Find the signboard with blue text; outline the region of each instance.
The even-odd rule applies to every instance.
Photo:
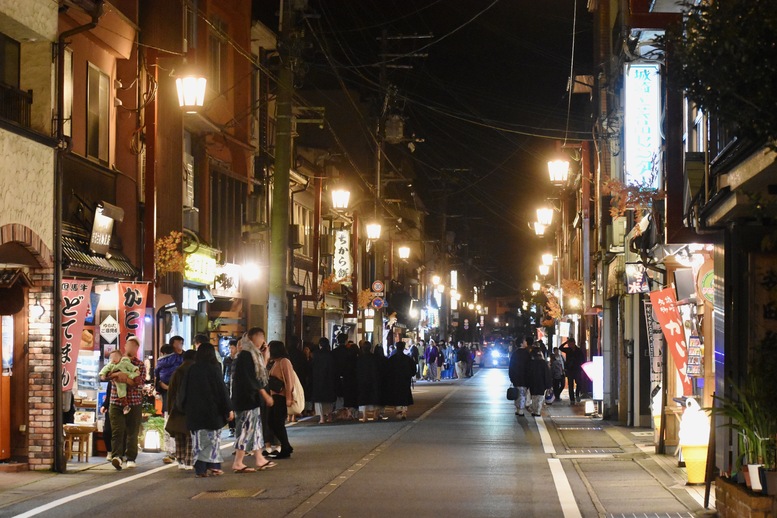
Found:
[[[627,63],[625,69],[624,90],[625,94],[624,133],[625,155],[624,165],[625,171],[625,185],[638,186],[657,189],[659,178],[660,155],[662,143],[661,128],[661,84],[660,65],[653,63]]]

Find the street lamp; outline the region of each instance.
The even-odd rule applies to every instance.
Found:
[[[554,256],[550,253],[546,253],[542,255],[542,262],[544,265],[551,266],[553,263]]]
[[[179,102],[179,106],[187,113],[196,113],[203,107],[207,82],[206,78],[192,70],[189,70],[176,78],[176,86]]]
[[[381,223],[374,222],[366,225],[367,238],[372,241],[376,241],[376,240],[380,239],[381,231]]]
[[[547,227],[538,221],[535,222],[533,222],[533,224],[535,235],[540,236],[544,236]]]
[[[546,227],[551,225],[553,220],[553,216],[554,208],[544,207],[537,210],[537,215],[538,223]]]
[[[410,247],[406,246],[400,246],[398,249],[398,254],[400,259],[407,260],[410,256]]]
[[[548,166],[549,174],[551,183],[555,186],[560,187],[566,184],[569,172],[569,160],[556,159],[558,160],[549,161]]]
[[[441,280],[440,276],[438,275],[433,275],[432,278],[432,284],[436,286],[440,284]]]
[[[532,289],[536,292],[540,290],[541,286],[541,285],[538,281],[534,281],[532,285]]]
[[[350,195],[350,191],[346,189],[341,187],[334,188],[331,193],[332,199],[332,205],[335,210],[346,210],[349,205]]]
[[[543,277],[548,275],[550,271],[550,266],[549,266],[545,264],[541,264],[539,267],[540,276],[541,274]]]

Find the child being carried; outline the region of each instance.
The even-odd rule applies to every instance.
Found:
[[[139,374],[139,368],[132,363],[131,359],[127,357],[123,357],[119,350],[115,350],[110,353],[109,360],[111,361],[103,367],[99,374],[101,378],[106,377],[110,374],[116,372],[123,373],[127,375],[129,379],[135,379]],[[119,399],[119,403],[123,408],[123,413],[127,414],[131,411],[127,397],[127,384],[113,381],[116,389],[117,396]]]

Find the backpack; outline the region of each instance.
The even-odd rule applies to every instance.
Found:
[[[292,382],[293,392],[293,403],[288,409],[288,415],[297,415],[302,413],[305,408],[305,399],[304,390],[298,376],[295,371],[292,370],[292,374],[293,378]]]

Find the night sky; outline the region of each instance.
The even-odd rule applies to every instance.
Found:
[[[390,110],[406,117],[405,133],[423,139],[412,154],[403,143],[394,146],[392,153],[412,163],[415,185],[429,212],[426,225],[435,238],[443,210],[443,192],[448,191],[448,228],[455,231],[463,254],[482,278],[493,280],[496,290],[511,292],[527,287],[534,276],[543,247],[527,225],[537,217],[534,211],[550,193],[546,162],[552,155],[556,140],[581,138],[592,125],[586,105],[575,96],[568,122],[566,83],[570,69],[574,0],[358,0],[310,0],[310,12],[316,14],[305,22],[311,46],[305,56],[310,68],[301,89],[339,89],[340,82],[361,93],[361,99],[376,110],[380,99],[379,74],[381,58],[389,65],[412,65],[412,69],[387,68],[387,82],[397,87],[397,97]],[[592,19],[583,0],[577,0],[575,74],[592,74]],[[432,34],[430,39],[390,40],[389,54],[422,53],[427,57],[380,58],[380,36],[385,29],[387,36]]]

